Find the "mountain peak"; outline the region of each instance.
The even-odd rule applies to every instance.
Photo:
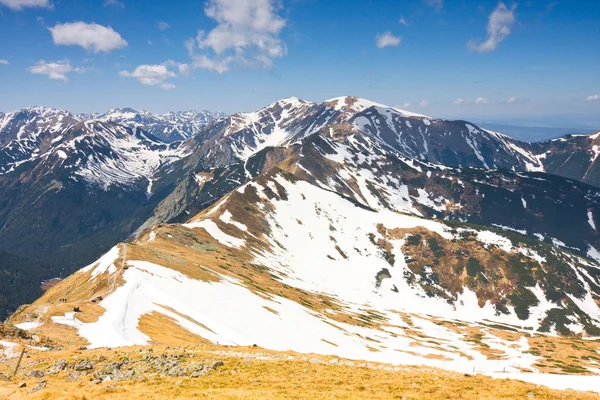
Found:
[[[393,111],[401,114],[405,117],[431,118],[425,115],[412,112],[389,106],[366,99],[355,96],[343,96],[324,101],[324,104],[332,108],[337,111],[342,111],[355,113],[359,113],[371,107]]]
[[[296,97],[287,97],[282,99],[281,99],[272,103],[265,107],[263,108],[266,109],[271,109],[271,108],[279,106],[283,108],[291,107],[295,107],[304,105],[308,105],[312,104],[312,103]]]

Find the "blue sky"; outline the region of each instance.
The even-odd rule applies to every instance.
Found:
[[[183,109],[209,109],[229,112],[253,110],[288,95],[316,101],[344,95],[354,95],[434,116],[502,121],[549,119],[555,124],[600,124],[600,2],[592,0],[537,0],[513,2],[450,0],[190,0],[166,1],[134,0],[0,0],[0,109],[5,111],[36,104],[64,108],[77,112],[91,112],[126,106],[158,112]]]

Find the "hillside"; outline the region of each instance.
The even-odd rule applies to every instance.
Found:
[[[8,320],[57,346],[71,349],[162,344],[182,346],[205,343],[233,346],[257,346],[274,351],[313,354],[391,365],[419,365],[451,371],[526,380],[562,389],[592,388],[597,379],[600,324],[600,238],[596,226],[600,188],[543,172],[546,158],[537,153],[551,144],[526,145],[463,121],[445,121],[356,98],[343,97],[316,104],[293,98],[281,100],[253,113],[238,114],[216,120],[187,141],[165,144],[140,128],[128,128],[103,119],[73,123],[58,136],[56,132],[36,133],[25,161],[3,175],[4,218],[0,232],[5,247],[20,264],[39,253],[49,266],[43,280],[59,268],[64,279],[31,304],[19,308]],[[72,269],[91,263],[70,276]]]
[[[268,169],[261,168],[211,206],[181,224],[158,224],[141,232],[138,239],[111,249],[105,256],[50,289],[35,304],[22,308],[10,320],[15,323],[35,322],[35,331],[59,342],[96,348],[164,343],[184,344],[202,341],[239,346],[257,345],[271,350],[318,354],[393,364],[417,364],[466,373],[500,374],[534,382],[551,380],[549,373],[562,375],[560,388],[574,387],[569,375],[582,375],[575,387],[581,389],[595,380],[600,319],[600,265],[586,254],[597,245],[597,231],[588,221],[588,213],[596,214],[596,188],[536,175],[438,166],[406,157],[374,135],[342,128],[315,132],[281,150],[265,146],[241,164],[252,172],[253,160],[270,160]],[[542,204],[549,215],[568,215],[561,230],[539,219]],[[513,213],[513,225],[532,218],[523,234],[501,220]],[[569,242],[569,223],[574,233],[583,224],[589,227]],[[573,203],[560,201],[568,192]],[[506,208],[506,214],[493,211]],[[76,305],[82,312],[71,312]]]

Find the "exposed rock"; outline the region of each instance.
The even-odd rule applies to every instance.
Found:
[[[54,367],[57,371],[61,371],[65,370],[68,364],[66,360],[64,359],[62,359],[57,361]]]
[[[31,370],[33,371],[29,372],[28,376],[32,378],[42,378],[45,376],[44,372],[43,372],[39,370]]]
[[[74,370],[77,371],[89,371],[94,369],[96,365],[94,362],[85,360],[83,360],[74,365]]]
[[[0,337],[14,337],[24,339],[31,339],[30,333],[13,325],[8,323],[4,323],[0,322]]]
[[[77,372],[72,372],[67,378],[67,380],[72,381],[80,381],[80,374]]]
[[[36,392],[45,388],[47,384],[46,381],[40,381],[39,383],[26,393],[29,394]]]

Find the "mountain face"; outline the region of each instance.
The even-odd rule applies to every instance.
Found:
[[[600,190],[590,185],[555,176],[567,173],[548,161],[571,148],[589,146],[583,139],[531,144],[520,142],[463,121],[448,121],[417,114],[354,97],[341,97],[318,104],[292,98],[281,100],[253,113],[243,113],[211,120],[187,140],[164,143],[144,128],[165,133],[162,123],[196,117],[174,113],[158,116],[127,109],[115,110],[103,115],[76,116],[64,111],[33,108],[2,116],[0,162],[0,249],[14,258],[29,258],[38,280],[67,275],[134,233],[140,246],[157,227],[165,227],[176,243],[169,251],[154,249],[158,259],[145,253],[138,259],[172,269],[176,250],[205,245],[221,254],[234,254],[224,247],[244,239],[259,246],[243,248],[236,256],[277,276],[301,266],[282,263],[288,257],[303,257],[300,250],[280,236],[273,236],[279,216],[270,214],[296,183],[315,194],[311,200],[318,217],[318,198],[334,197],[344,220],[351,220],[355,211],[377,228],[363,233],[372,243],[363,249],[363,238],[351,238],[352,227],[337,226],[332,220],[327,232],[339,232],[351,244],[309,260],[316,265],[327,265],[333,259],[377,265],[375,289],[368,285],[359,290],[374,291],[386,281],[404,285],[439,302],[456,307],[464,290],[472,291],[480,308],[489,302],[495,314],[508,316],[506,321],[519,324],[525,315],[537,315],[526,325],[563,333],[595,333],[596,319],[584,315],[580,299],[596,298],[595,266],[600,257],[600,239],[596,227]],[[218,207],[241,194],[247,197],[232,205],[229,214],[257,224],[240,236],[221,223],[232,219]],[[294,200],[288,207],[300,210],[297,225],[304,226],[302,215],[309,212]],[[531,293],[540,304],[562,298],[562,302],[538,311]],[[391,259],[404,258],[407,267],[392,272]],[[206,220],[206,228],[189,232],[188,224]],[[222,242],[211,221],[233,238]],[[406,216],[412,222],[406,227],[398,215]],[[310,290],[327,293],[328,288],[316,286]],[[18,267],[1,266],[14,275]],[[420,242],[433,246],[428,254]],[[315,238],[319,229],[305,233]],[[388,215],[396,224],[386,225]],[[249,188],[262,185],[255,194]],[[401,246],[392,252],[393,242]]]
[[[130,128],[101,120],[81,121],[69,113],[51,110],[28,110],[3,117],[0,175],[0,250],[10,255],[3,259],[26,259],[30,270],[25,276],[20,270],[25,262],[0,264],[0,270],[12,277],[13,285],[5,291],[10,307],[2,307],[1,314],[16,307],[17,290],[34,296],[42,280],[70,274],[80,264],[90,262],[117,242],[126,239],[150,214],[157,203],[168,194],[176,179],[166,171],[189,153],[184,143],[165,144],[139,128]],[[26,277],[31,288],[23,291]]]
[[[436,119],[353,97],[341,97],[317,104],[293,98],[283,99],[253,113],[236,114],[210,122],[189,139],[166,144],[142,128],[101,118],[87,120],[51,114],[55,123],[45,125],[29,115],[20,118],[22,128],[12,127],[0,150],[1,160],[7,160],[0,179],[0,272],[9,279],[0,288],[9,294],[0,298],[11,309],[10,296],[33,282],[59,275],[65,278],[32,304],[19,308],[9,319],[57,342],[86,343],[90,348],[208,340],[224,344],[333,355],[359,360],[430,365],[464,372],[563,373],[597,371],[592,338],[600,335],[600,235],[596,227],[600,212],[600,190],[577,165],[595,150],[595,135],[534,144],[522,143],[467,122]],[[545,348],[554,335],[577,336],[578,368],[556,362],[554,349]],[[65,312],[78,307],[82,313]]]
[[[17,166],[42,154],[52,145],[52,140],[60,136],[60,133],[79,122],[77,118],[67,111],[37,107],[33,107],[5,114],[0,113],[0,174],[13,171]]]
[[[584,182],[596,186],[600,186],[600,164],[595,163],[600,151],[600,132],[590,135],[569,135],[565,137],[544,142],[536,143],[532,145],[539,158],[543,164],[545,172]]]
[[[103,114],[83,115],[84,119],[96,119],[113,122],[130,127],[140,128],[167,143],[184,140],[192,137],[199,133],[204,126],[217,119],[225,117],[225,113],[206,111],[190,111],[170,112],[166,114],[160,115],[145,111],[139,111],[129,108],[114,109]]]
[[[79,335],[91,348],[135,345],[191,335],[222,344],[334,355],[353,359],[395,363],[415,363],[467,372],[549,372],[552,356],[542,356],[540,343],[557,334],[587,337],[600,335],[600,262],[594,259],[600,241],[595,227],[600,189],[548,174],[443,166],[407,157],[377,135],[357,130],[349,123],[345,128],[321,129],[300,138],[285,138],[281,147],[264,146],[240,134],[235,143],[244,143],[258,151],[245,158],[231,153],[233,164],[214,168],[214,176],[192,169],[197,185],[192,197],[202,195],[208,182],[237,181],[235,187],[209,206],[179,223],[157,223],[142,231],[137,239],[113,247],[103,256],[47,291],[38,301],[19,310],[10,320],[18,324],[35,320],[37,332],[49,335]],[[276,127],[283,121],[274,110],[291,106],[277,105],[262,116]],[[192,180],[177,188],[181,200],[193,187]],[[219,128],[215,136],[222,140],[235,133]],[[584,373],[595,364],[582,361]],[[81,315],[64,311],[80,306]]]

